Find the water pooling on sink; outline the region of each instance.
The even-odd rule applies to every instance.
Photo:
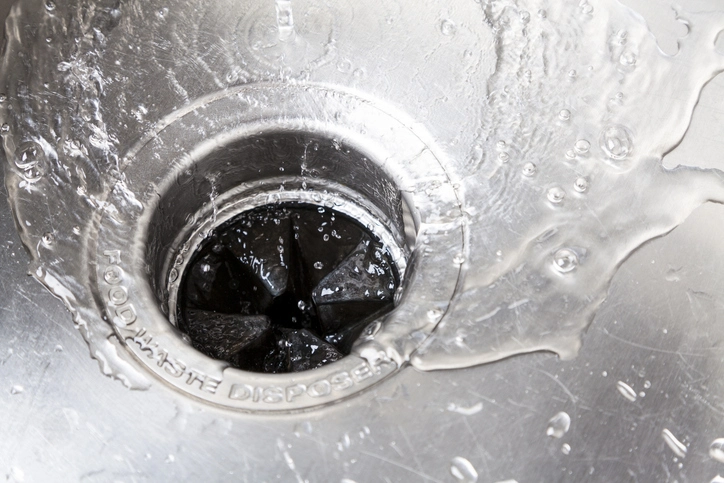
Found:
[[[472,1],[441,9],[426,5],[414,16],[395,2],[380,8],[348,3],[294,2],[250,2],[231,11],[209,4],[195,17],[177,14],[183,7],[166,8],[159,2],[63,2],[29,0],[18,4],[11,15],[2,73],[5,94],[2,103],[3,140],[10,167],[6,180],[18,228],[33,257],[32,273],[67,304],[103,371],[136,388],[147,384],[115,348],[112,327],[99,316],[88,282],[91,271],[81,249],[94,240],[97,217],[143,208],[125,182],[126,156],[141,139],[152,139],[168,115],[182,117],[199,98],[237,86],[264,83],[278,86],[333,85],[366,97],[406,122],[447,156],[445,166],[464,214],[465,248],[448,259],[461,270],[457,292],[450,304],[429,312],[428,319],[392,323],[356,349],[360,353],[383,352],[387,358],[425,370],[465,367],[531,351],[549,350],[569,359],[578,352],[581,336],[603,300],[616,268],[639,246],[674,229],[701,203],[724,201],[722,172],[693,168],[663,169],[662,157],[682,141],[702,87],[724,67],[724,59],[714,48],[724,21],[723,13],[677,14],[688,30],[674,56],[663,55],[641,17],[616,2]],[[361,52],[381,52],[393,38],[404,54],[395,62]],[[422,328],[435,329],[424,342],[401,346],[393,341],[408,335],[416,341]],[[425,236],[416,241],[415,254],[425,261]],[[213,132],[214,119],[206,119],[197,130]],[[343,124],[348,112],[328,113]],[[418,18],[435,19],[427,26],[417,26]]]

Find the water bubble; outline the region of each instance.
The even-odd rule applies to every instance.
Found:
[[[465,259],[463,255],[462,254],[458,254],[453,258],[453,262],[458,265],[460,265],[464,263],[465,261]]]
[[[631,152],[633,145],[631,132],[626,127],[619,125],[612,125],[605,128],[600,135],[599,144],[601,148],[608,157],[615,160],[621,160],[627,157]]]
[[[4,133],[8,133],[10,131],[10,127],[9,124],[5,123],[0,127],[0,132]]]
[[[81,234],[81,230],[80,226],[77,226],[77,225],[72,228],[72,232],[76,235],[80,235]]]
[[[594,10],[594,7],[588,3],[584,2],[580,4],[581,13],[589,15],[592,14]]]
[[[571,114],[571,112],[567,109],[562,109],[559,113],[558,118],[563,121],[567,121],[570,120]]]
[[[637,398],[636,392],[629,385],[622,381],[618,381],[616,385],[618,391],[623,397],[632,402],[635,402]]]
[[[571,447],[568,443],[562,445],[561,450],[564,455],[569,455],[571,451]]]
[[[320,261],[316,261],[318,262],[315,262],[313,266],[314,266],[315,269],[319,270],[323,269],[323,263]]]
[[[456,26],[454,22],[448,19],[446,19],[440,22],[440,30],[443,35],[447,36],[451,36],[455,34],[456,32]]]
[[[178,278],[179,273],[178,272],[175,268],[172,268],[169,272],[169,282],[171,283],[175,282]]]
[[[574,184],[574,188],[577,192],[582,193],[584,193],[588,188],[588,182],[586,178],[580,177],[575,180]]]
[[[498,157],[499,157],[499,159],[502,163],[506,163],[508,162],[510,158],[509,154],[505,152],[501,152]]]
[[[478,479],[478,473],[472,464],[466,459],[457,455],[451,461],[450,472],[458,481],[466,483],[475,483]]]
[[[539,9],[537,13],[538,13],[539,18],[543,19],[547,18],[547,11],[543,9]]]
[[[324,234],[323,236],[323,240],[325,241],[329,241],[330,237],[329,234]]]
[[[49,248],[53,245],[55,240],[55,236],[51,233],[49,232],[45,232],[47,233],[44,233],[41,239],[43,245]]]
[[[636,64],[637,59],[635,54],[629,50],[625,50],[620,56],[619,61],[622,65],[626,66],[630,66]]]
[[[523,24],[528,23],[530,20],[530,14],[528,11],[524,10],[520,12],[520,19]]]
[[[553,187],[548,190],[547,197],[550,202],[556,204],[560,204],[565,198],[565,192],[562,188],[558,187]]]
[[[300,300],[297,305],[299,309],[300,310],[305,311],[307,307],[304,301],[302,300]]]
[[[664,429],[661,434],[666,444],[674,453],[677,457],[683,458],[686,456],[688,448],[680,441],[676,438],[670,430]]]
[[[579,261],[577,256],[575,252],[567,248],[561,248],[554,254],[553,263],[555,269],[561,273],[568,273],[574,270],[578,265]]]
[[[535,174],[537,169],[535,164],[531,163],[533,162],[528,162],[523,166],[522,171],[523,175],[527,177],[531,177]]]
[[[569,415],[565,412],[559,412],[552,417],[548,422],[548,425],[546,431],[546,435],[554,438],[559,439],[565,435],[570,428],[571,423],[571,419]]]
[[[719,462],[724,463],[724,438],[717,438],[710,444],[709,451],[709,456],[713,459]]]
[[[496,146],[498,150],[504,150],[507,146],[506,142],[502,140],[501,140],[496,143]]]
[[[575,151],[579,154],[583,154],[587,153],[590,149],[590,142],[584,139],[581,139],[576,142],[574,146]]]
[[[576,78],[577,76],[577,72],[575,69],[571,69],[568,73],[568,77],[572,79]]]
[[[46,10],[50,12],[55,10],[56,9],[56,5],[52,0],[48,0],[45,2],[45,6]]]
[[[647,379],[644,383],[644,389],[649,389],[651,386],[651,382],[648,380]]]
[[[0,103],[4,103],[7,99],[7,98],[6,94],[2,93],[0,93]]]

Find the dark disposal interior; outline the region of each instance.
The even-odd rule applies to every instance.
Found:
[[[326,207],[294,203],[283,203],[263,206],[242,213],[217,228],[190,260],[181,282],[177,307],[178,327],[189,336],[195,348],[212,358],[226,361],[234,367],[253,372],[276,373],[296,372],[317,368],[340,359],[349,353],[353,343],[369,323],[392,310],[399,277],[389,254],[377,237],[351,218]]]

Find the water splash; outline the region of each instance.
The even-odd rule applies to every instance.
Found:
[[[467,110],[466,133],[438,139],[441,147],[465,146],[469,156],[451,156],[450,174],[457,179],[461,208],[466,214],[466,252],[449,256],[463,271],[456,297],[449,309],[429,319],[434,332],[415,353],[421,334],[405,349],[394,347],[382,335],[375,340],[394,358],[425,370],[464,367],[536,350],[550,350],[567,359],[577,354],[581,334],[595,314],[619,265],[640,245],[673,229],[703,202],[724,202],[724,176],[720,171],[691,168],[664,169],[661,159],[683,138],[702,87],[724,68],[724,58],[714,50],[714,41],[724,26],[723,13],[677,13],[690,30],[674,56],[663,55],[641,17],[613,0],[602,0],[597,3],[487,0],[475,7],[480,32],[474,32],[422,4],[416,19],[429,18],[434,34],[404,51],[425,66],[430,52],[452,42],[469,43],[459,70],[439,82],[449,96],[475,85],[476,100]],[[425,125],[428,87],[398,86],[385,76],[384,56],[354,56],[361,50],[387,49],[385,36],[360,35],[366,32],[396,33],[384,20],[394,17],[383,4],[376,15],[355,16],[355,4],[343,1],[328,5],[308,0],[286,0],[251,2],[232,12],[210,6],[198,16],[182,15],[154,0],[99,0],[87,5],[76,0],[54,4],[35,0],[18,1],[8,21],[8,42],[0,73],[5,91],[0,98],[0,130],[8,163],[6,183],[20,235],[33,256],[32,273],[65,303],[103,370],[131,387],[147,387],[148,381],[124,360],[109,324],[97,310],[88,285],[90,260],[86,240],[99,216],[128,211],[142,212],[124,175],[124,158],[140,142],[154,142],[154,133],[167,127],[154,122],[190,114],[193,101],[234,86],[264,82],[352,86],[374,98],[412,100],[405,106]],[[25,25],[34,25],[36,36],[24,36]],[[199,130],[214,124],[199,115]]]
[[[701,88],[724,67],[724,59],[714,51],[714,40],[724,25],[722,13],[694,14],[678,12],[679,20],[689,25],[689,34],[679,42],[679,52],[673,56],[663,55],[641,17],[613,1],[602,1],[582,19],[577,2],[548,5],[546,16],[523,22],[509,12],[537,10],[538,1],[497,1],[483,2],[485,21],[492,26],[497,63],[487,82],[487,96],[476,142],[482,156],[472,157],[463,178],[466,192],[485,195],[466,196],[466,203],[474,206],[468,225],[467,272],[455,302],[433,334],[411,358],[413,365],[424,370],[467,367],[526,352],[549,349],[565,359],[574,358],[581,344],[580,337],[604,300],[611,279],[622,262],[644,242],[669,233],[703,202],[724,202],[724,175],[721,171],[681,167],[669,170],[662,167],[662,157],[679,143],[687,129]],[[508,150],[517,154],[504,166],[494,160],[494,141],[506,138]],[[493,254],[498,247],[507,247],[507,256],[500,262]],[[519,72],[532,71],[531,83],[520,82]],[[510,303],[524,297],[531,302],[511,310]],[[572,51],[560,52],[553,45],[572,45]]]

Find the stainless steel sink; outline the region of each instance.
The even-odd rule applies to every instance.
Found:
[[[93,241],[86,279],[70,292],[89,295],[88,310],[75,313],[80,332],[63,304],[27,272],[40,279],[78,254],[57,235],[45,239],[39,224],[65,217],[33,191],[9,190],[17,219],[3,196],[0,300],[0,417],[5,422],[0,443],[0,469],[8,481],[120,481],[189,480],[386,482],[401,481],[679,481],[711,481],[724,470],[724,356],[722,317],[724,249],[718,238],[724,212],[719,205],[703,204],[675,230],[638,248],[618,269],[576,355],[564,361],[550,351],[520,354],[468,368],[422,371],[409,363],[459,293],[466,267],[465,205],[447,168],[458,165],[454,153],[470,152],[464,120],[475,117],[471,104],[477,91],[444,92],[447,79],[482,74],[487,64],[455,46],[479,43],[481,30],[463,16],[481,7],[473,1],[418,5],[400,0],[363,9],[350,3],[296,2],[180,2],[143,17],[144,3],[125,3],[120,8],[137,21],[139,45],[158,48],[152,55],[131,45],[107,49],[117,66],[112,82],[135,81],[132,107],[114,86],[118,109],[138,120],[109,111],[106,120],[127,143],[118,157],[120,191],[111,194],[132,208],[121,214],[100,211],[93,232],[78,224],[78,253]],[[391,318],[370,327],[350,356],[322,368],[295,374],[245,374],[193,351],[174,319],[178,272],[183,272],[197,237],[243,211],[274,202],[302,202],[333,207],[360,221],[389,246],[406,283]],[[719,75],[704,88],[688,133],[663,164],[724,169],[721,114],[724,110],[724,80]],[[663,51],[672,51],[683,32],[666,2],[625,1],[647,20]],[[184,60],[184,41],[191,50],[215,35],[251,46],[233,56],[211,41],[202,59]],[[333,36],[354,22],[379,28],[344,44]],[[157,33],[170,17],[176,21],[174,50]],[[691,11],[717,10],[717,0],[691,0],[683,6]],[[319,175],[306,177],[306,145],[322,144],[321,153],[308,159]],[[469,72],[445,71],[452,51],[459,53]],[[430,23],[439,39],[396,27]],[[26,16],[11,25],[27,37],[36,33]],[[232,157],[281,159],[228,167]],[[17,232],[29,240],[38,234],[32,262]],[[137,196],[142,205],[153,199],[153,210],[133,212]],[[101,172],[86,185],[102,187],[107,173]],[[265,74],[269,79],[248,85],[245,76]],[[448,230],[420,230],[431,219]],[[464,178],[468,196],[476,196],[473,180]],[[223,79],[210,67],[229,64]],[[289,44],[295,24],[303,41]],[[424,237],[430,254],[415,249]],[[63,247],[55,266],[49,253]],[[48,9],[46,2],[29,2],[24,5]],[[184,31],[194,25],[219,31]],[[181,354],[182,370],[168,354]],[[11,5],[2,1],[0,15],[4,18]],[[313,69],[327,69],[320,81]],[[674,92],[662,104],[678,101]],[[394,33],[381,42],[379,32]],[[165,159],[184,160],[169,167]]]

